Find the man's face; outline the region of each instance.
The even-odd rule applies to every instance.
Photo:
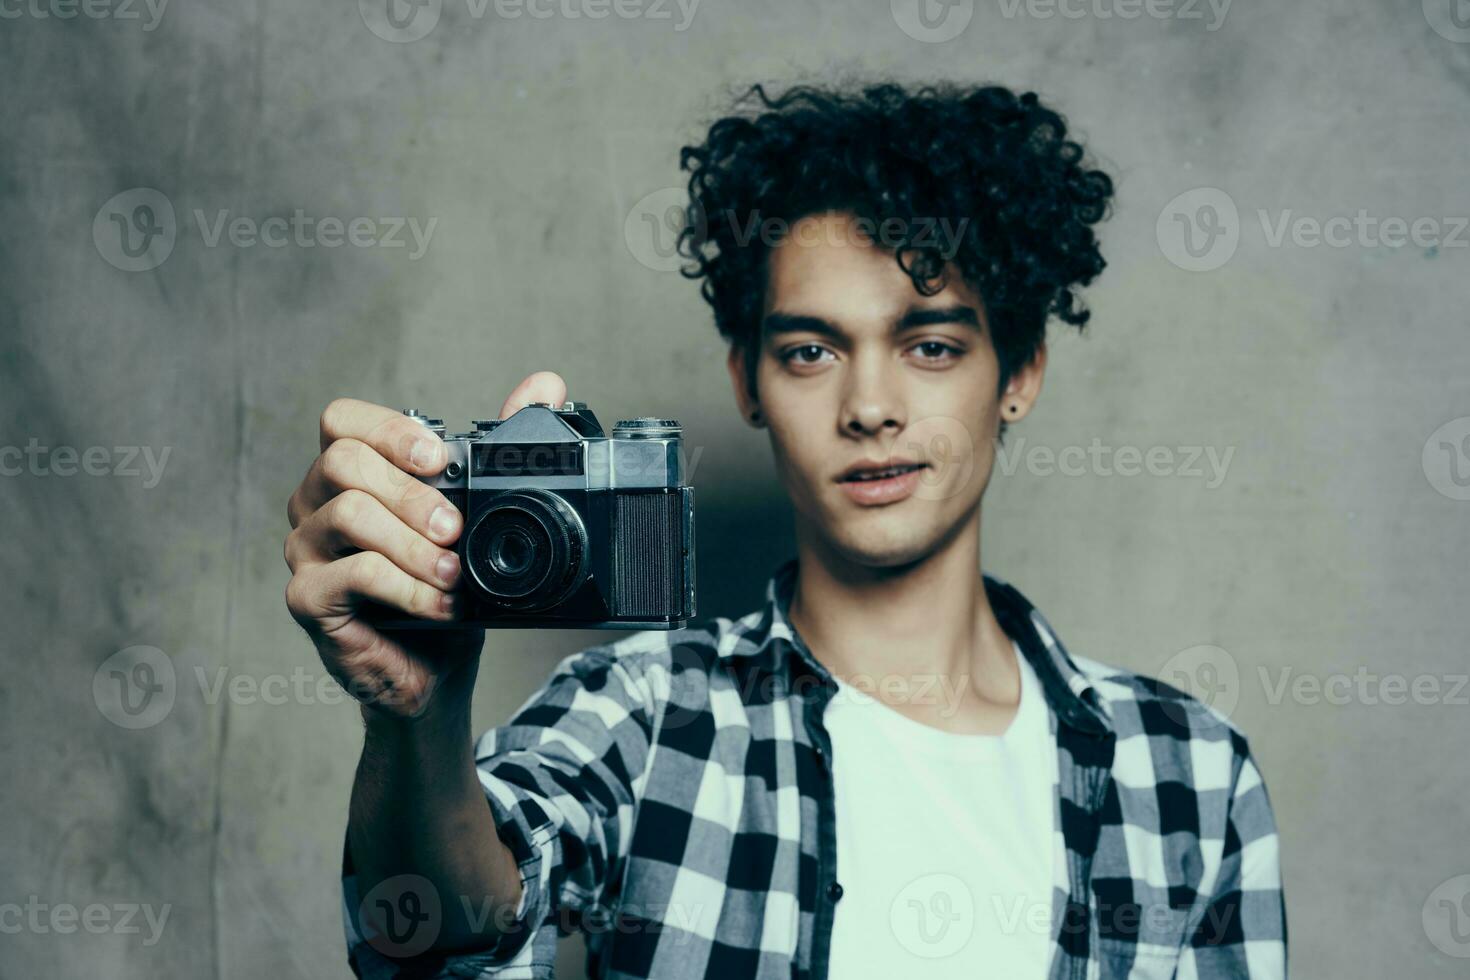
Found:
[[[777,468],[805,532],[850,561],[878,568],[920,561],[975,516],[992,468],[994,440],[1003,410],[1008,421],[1022,418],[1039,390],[1044,355],[1013,379],[998,403],[999,367],[980,298],[951,267],[944,290],[927,298],[918,292],[889,251],[863,237],[850,214],[823,214],[801,219],[771,252],[755,401],[745,390],[739,350],[732,351],[728,366],[745,414],[758,407],[770,432]],[[920,468],[896,479],[864,483],[843,479],[854,465],[884,464],[892,460],[910,461]]]

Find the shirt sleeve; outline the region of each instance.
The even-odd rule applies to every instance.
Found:
[[[513,922],[501,923],[495,944],[482,950],[389,959],[361,935],[352,913],[358,898],[350,866],[344,863],[343,892],[350,966],[363,978],[551,978],[558,939],[580,927],[587,916],[606,914],[606,901],[617,888],[628,855],[636,803],[641,793],[658,705],[643,654],[618,655],[609,644],[570,655],[558,663],[547,683],[521,706],[505,725],[487,731],[476,744],[476,765],[499,835],[516,859],[523,891]]]
[[[1266,786],[1244,738],[1233,732],[1239,763],[1231,794],[1220,869],[1211,895],[1180,958],[1177,980],[1284,980],[1287,974],[1287,928],[1280,864],[1279,838]]]

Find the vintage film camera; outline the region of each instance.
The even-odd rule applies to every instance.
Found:
[[[681,429],[677,421],[644,417],[618,421],[609,437],[585,402],[532,403],[504,420],[475,421],[473,432],[445,436],[444,423],[411,409],[404,412],[445,439],[449,461],[439,475],[423,481],[439,489],[464,515],[464,528],[456,546],[461,562],[462,614],[453,624],[403,618],[382,624],[397,628],[465,625],[507,628],[622,629],[679,629],[695,614],[694,490],[684,482]]]

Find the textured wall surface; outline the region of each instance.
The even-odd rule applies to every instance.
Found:
[[[333,691],[283,605],[284,501],[315,453],[317,413],[336,394],[428,408],[457,420],[495,411],[512,384],[533,369],[555,368],[605,419],[645,413],[681,418],[698,463],[701,612],[734,615],[754,607],[772,564],[789,553],[789,517],[762,438],[736,418],[707,308],[670,266],[665,211],[677,198],[677,151],[742,83],[860,74],[1000,80],[1053,98],[1120,182],[1088,336],[1057,335],[1042,403],[1008,440],[1012,455],[988,493],[984,564],[1030,593],[1076,652],[1160,675],[1212,698],[1252,736],[1282,831],[1294,970],[1301,977],[1463,977],[1470,953],[1466,560],[1470,550],[1470,194],[1470,12],[1462,0],[1357,4],[999,0],[875,0],[493,3],[441,0],[363,4],[235,0],[0,0],[0,369],[4,568],[0,743],[5,762],[0,853],[0,977],[346,977],[335,874],[361,723]],[[493,635],[481,672],[477,725],[502,720],[587,633]]]

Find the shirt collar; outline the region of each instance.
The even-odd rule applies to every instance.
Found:
[[[1004,631],[1017,642],[1041,681],[1047,700],[1060,721],[1090,734],[1101,736],[1112,732],[1110,711],[1100,691],[1078,668],[1042,614],[1018,589],[1001,579],[987,573],[982,576],[992,608]],[[815,659],[790,620],[788,615],[798,571],[798,559],[791,558],[778,565],[767,583],[763,609],[739,621],[722,639],[719,655],[725,658],[753,658],[768,670],[782,671],[792,650],[821,678],[830,678],[830,673]]]

